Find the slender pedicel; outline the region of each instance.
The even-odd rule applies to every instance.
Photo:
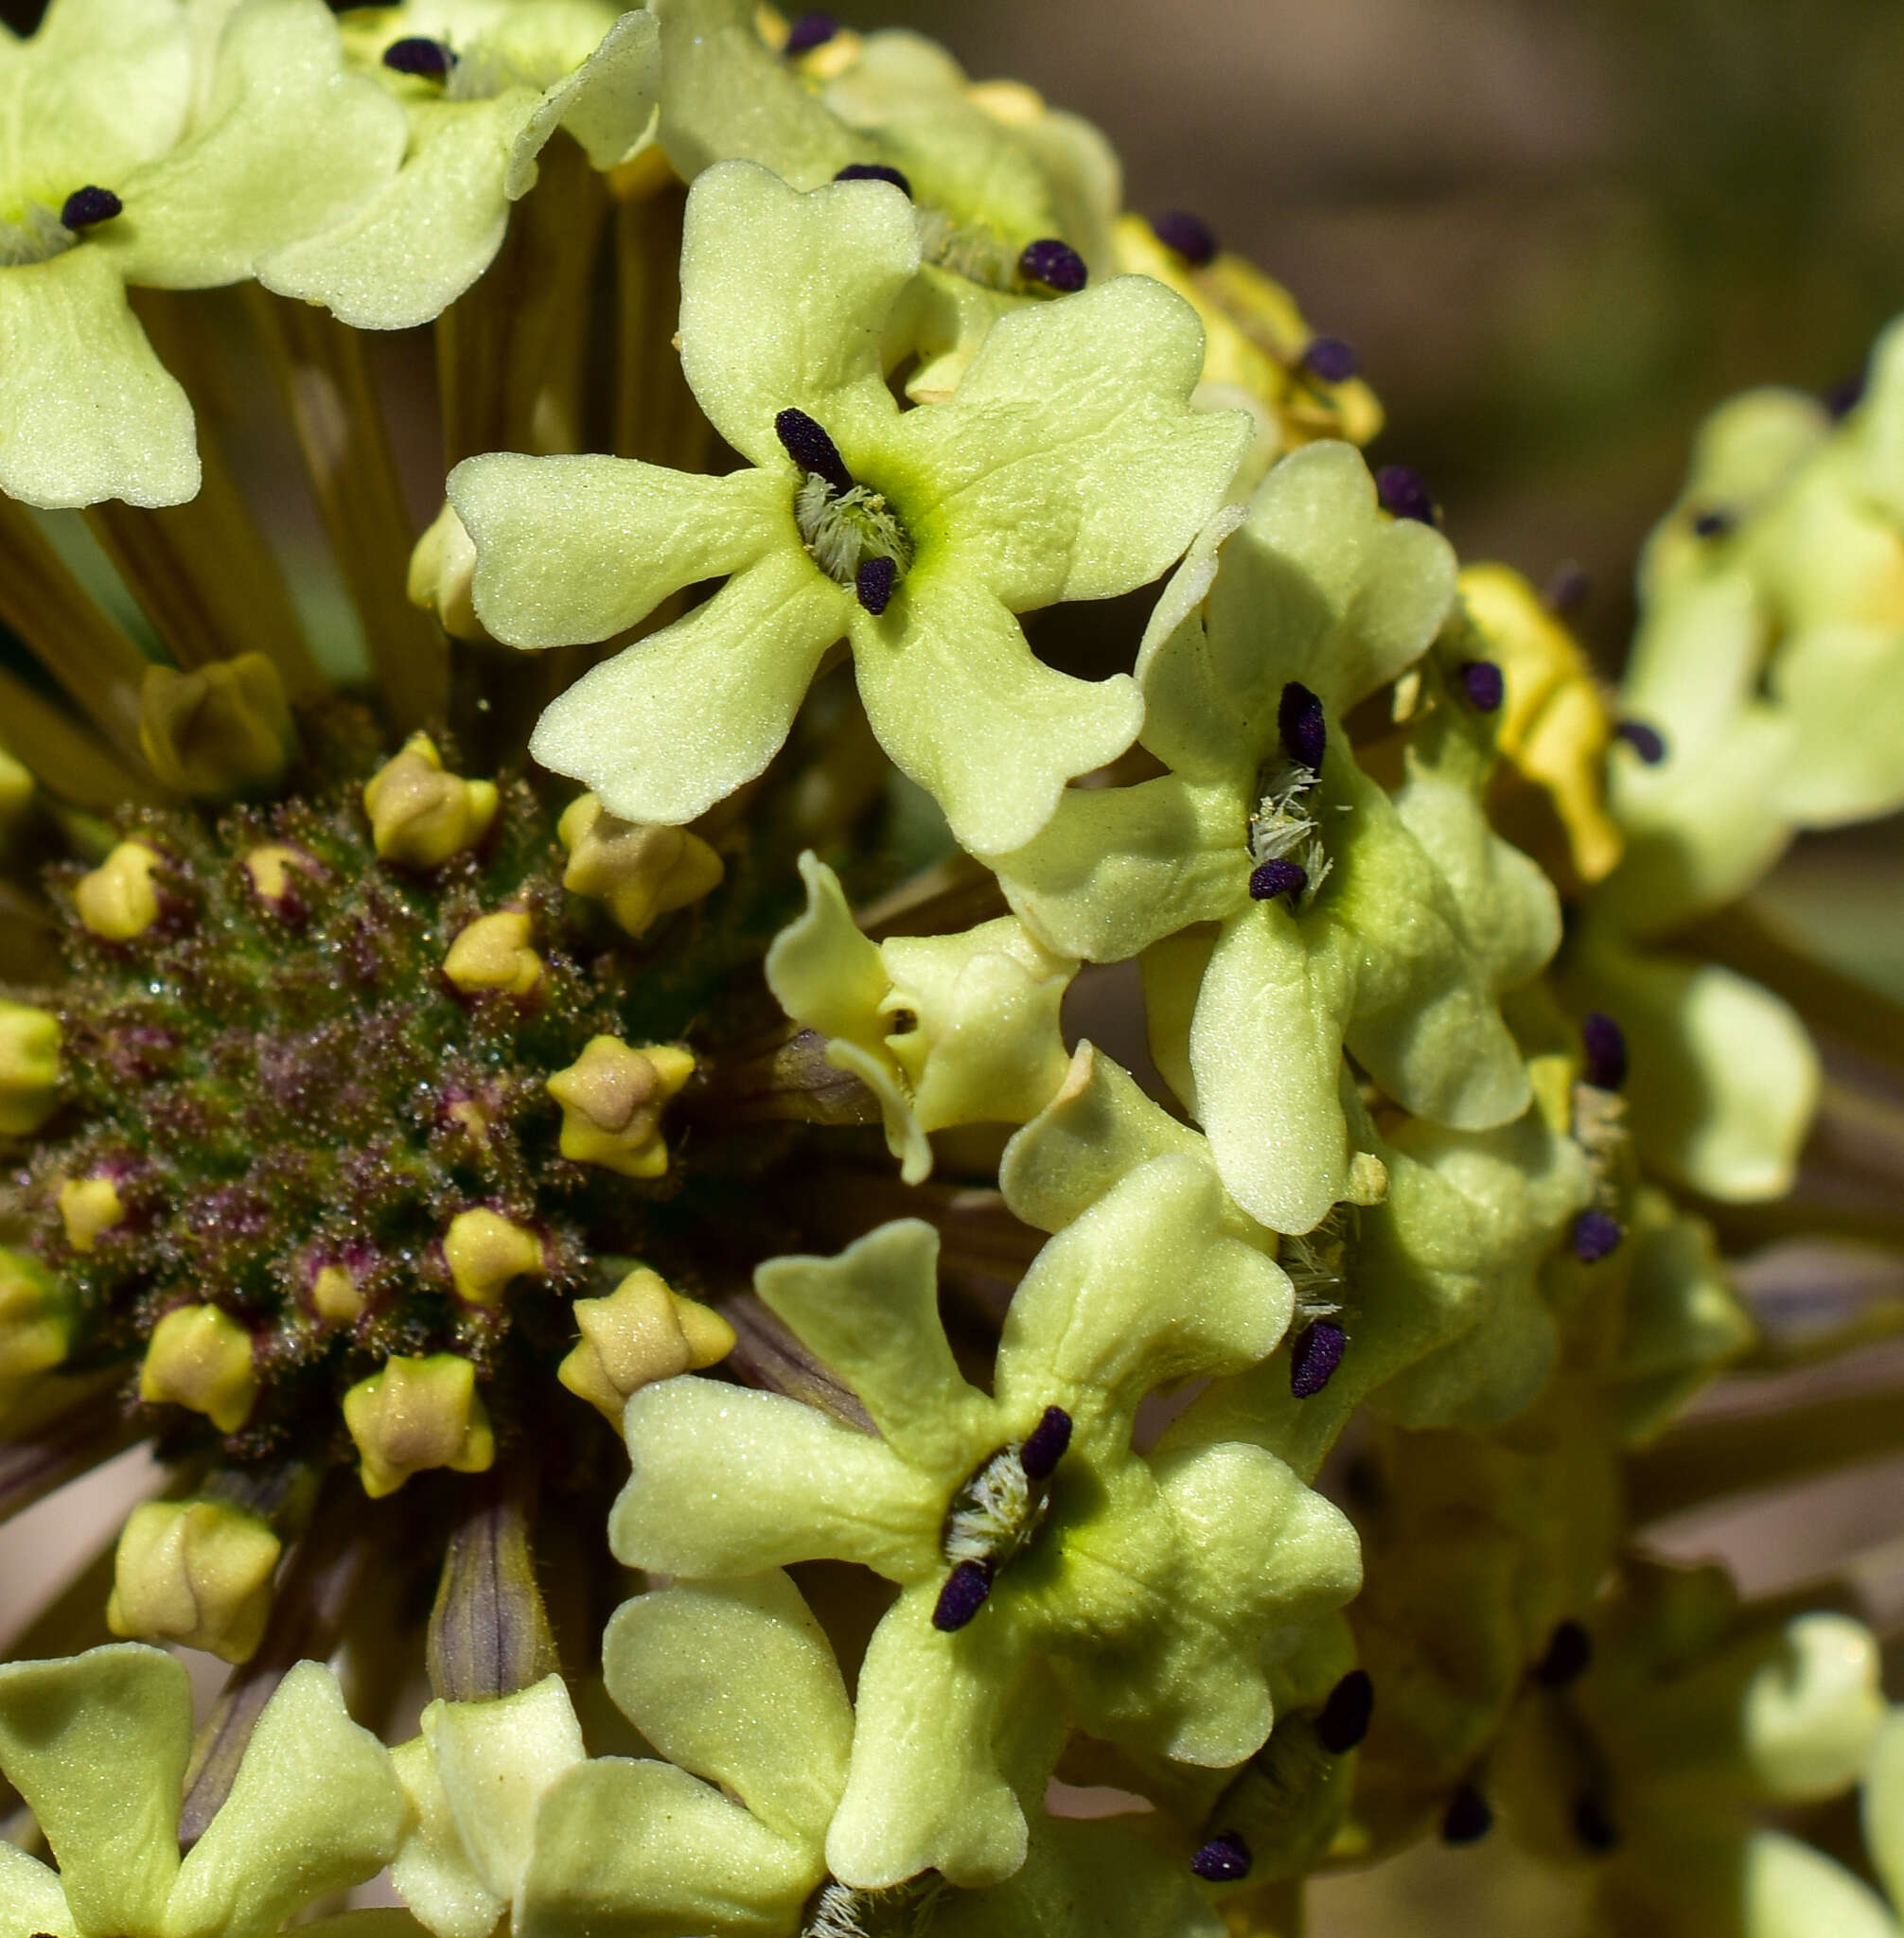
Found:
[[[1018,273],[1023,280],[1045,287],[1062,294],[1075,293],[1085,286],[1088,272],[1082,256],[1068,245],[1057,238],[1043,238],[1028,244],[1018,258]]]

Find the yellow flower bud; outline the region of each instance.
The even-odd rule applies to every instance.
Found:
[[[313,1279],[310,1291],[311,1303],[319,1317],[334,1324],[351,1324],[361,1315],[365,1302],[350,1271],[342,1264],[332,1262],[322,1267]]]
[[[0,1246],[0,1391],[60,1365],[66,1357],[72,1331],[72,1306],[58,1279],[29,1253]]]
[[[33,781],[30,771],[0,747],[0,838],[4,837],[24,813],[32,798]]]
[[[575,1064],[548,1077],[545,1086],[564,1111],[559,1151],[572,1161],[597,1164],[632,1178],[657,1178],[665,1174],[669,1155],[660,1129],[661,1111],[691,1076],[696,1064],[691,1052],[669,1046],[653,1046],[638,1050],[610,1035],[592,1037]]]
[[[126,1211],[113,1180],[105,1176],[65,1181],[57,1199],[67,1241],[79,1253],[87,1254],[94,1250],[98,1238],[120,1222]]]
[[[453,638],[468,642],[486,642],[492,638],[474,611],[471,590],[476,555],[474,543],[454,509],[447,502],[413,549],[407,576],[406,592],[411,604],[434,613],[445,631]]]
[[[517,1277],[543,1270],[543,1248],[537,1235],[485,1207],[461,1211],[450,1222],[442,1245],[459,1297],[485,1308],[498,1304],[508,1282]]]
[[[392,1357],[379,1372],[350,1387],[343,1402],[345,1424],[361,1455],[360,1475],[367,1495],[379,1499],[396,1490],[414,1472],[446,1467],[464,1473],[486,1471],[494,1461],[494,1440],[485,1408],[474,1387],[474,1368],[467,1360],[447,1353],[419,1358]]]
[[[605,1298],[577,1300],[573,1309],[582,1338],[557,1368],[561,1384],[594,1406],[618,1428],[627,1397],[643,1384],[713,1365],[732,1351],[736,1336],[729,1323],[716,1313],[674,1292],[660,1276],[644,1266],[631,1273]]]
[[[444,974],[462,993],[501,992],[520,998],[528,996],[541,978],[544,964],[531,944],[533,925],[530,916],[522,911],[507,910],[476,918],[459,932],[445,959]]]
[[[251,1335],[242,1325],[215,1305],[182,1306],[166,1314],[152,1330],[140,1374],[139,1396],[147,1401],[177,1403],[207,1417],[221,1434],[235,1433],[247,1419],[257,1393]]]
[[[243,858],[243,865],[257,895],[268,904],[279,904],[296,887],[296,875],[313,876],[322,872],[321,866],[306,850],[281,843],[266,843],[248,851]]]
[[[57,1105],[61,1031],[57,1019],[47,1012],[29,1005],[0,999],[0,1136],[26,1136],[38,1129]]]
[[[567,808],[558,825],[558,835],[570,857],[563,880],[565,888],[577,894],[604,901],[616,924],[631,936],[639,936],[659,917],[700,899],[721,882],[725,869],[720,857],[708,843],[686,829],[626,821],[607,812],[593,794],[583,794]]]
[[[119,842],[98,867],[80,878],[74,888],[75,908],[83,926],[95,935],[111,942],[127,943],[144,932],[158,917],[161,906],[151,876],[163,860],[157,851],[146,842],[134,839]]]
[[[493,782],[466,780],[444,771],[440,754],[428,736],[417,732],[363,787],[364,805],[371,821],[374,846],[379,857],[418,868],[433,868],[480,842],[496,815],[500,797]]]
[[[251,653],[227,661],[213,661],[185,672],[153,664],[145,671],[140,698],[139,739],[150,766],[165,784],[194,797],[219,799],[272,790],[281,779],[296,748],[297,735],[282,680],[270,660],[261,653]]]
[[[248,1660],[261,1640],[272,1604],[273,1580],[283,1544],[269,1522],[227,1501],[201,1500],[146,1502],[133,1509],[120,1535],[115,1561],[115,1582],[107,1607],[107,1624],[116,1635],[205,1649],[231,1664]]]

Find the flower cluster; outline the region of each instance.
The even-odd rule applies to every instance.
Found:
[[[1187,211],[1132,215],[1103,137],[1016,82],[974,82],[931,42],[725,0],[414,0],[334,17],[315,0],[55,0],[38,35],[0,47],[0,615],[22,646],[0,668],[0,1517],[147,1441],[165,1478],[0,1669],[0,1769],[54,1861],[0,1842],[0,1932],[26,1938],[260,1938],[309,1914],[338,1937],[532,1938],[1265,1938],[1294,1930],[1310,1874],[1502,1825],[1545,1862],[1587,1867],[1609,1930],[1895,1930],[1891,1912],[1762,1813],[1869,1788],[1878,1864],[1896,1871],[1898,1753],[1868,1631],[1842,1611],[1758,1605],[1637,1547],[1649,1519],[1811,1460],[1776,1415],[1734,1436],[1682,1411],[1722,1370],[1858,1343],[1895,1317],[1760,1332],[1725,1254],[1818,1229],[1896,1248],[1898,1007],[1778,932],[1746,898],[1794,837],[1904,805],[1904,337],[1886,337],[1848,415],[1770,392],[1721,411],[1643,563],[1640,635],[1617,695],[1526,580],[1456,558],[1420,478],[1361,454],[1383,422],[1352,353]],[[337,571],[297,595],[228,462],[209,373],[228,355],[303,461]],[[439,379],[442,510],[413,531],[364,334],[431,325]],[[1150,613],[1134,656],[1060,660],[1041,614],[1137,594]],[[172,1647],[220,1657],[230,1675],[198,1735]],[[383,1868],[405,1911],[345,1912],[339,1896]],[[1845,1458],[1895,1439],[1856,1412],[1824,1439]],[[1850,1907],[1835,1928],[1791,1909],[1810,1888]]]

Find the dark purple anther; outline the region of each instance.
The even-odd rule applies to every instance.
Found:
[[[1861,402],[1867,386],[1867,375],[1861,371],[1834,384],[1824,393],[1822,401],[1834,421],[1841,420]]]
[[[1453,1794],[1442,1820],[1440,1833],[1443,1842],[1457,1845],[1472,1843],[1485,1836],[1492,1825],[1493,1814],[1484,1796],[1472,1784],[1463,1784]]]
[[[1339,1365],[1348,1343],[1344,1330],[1326,1320],[1317,1320],[1303,1329],[1294,1343],[1291,1359],[1291,1391],[1296,1400],[1307,1399],[1324,1390]]]
[[[1252,1855],[1245,1841],[1234,1831],[1225,1831],[1204,1843],[1190,1860],[1190,1868],[1197,1876],[1210,1883],[1224,1883],[1239,1881],[1248,1876],[1252,1865]]]
[[[1590,1085],[1604,1090],[1618,1091],[1625,1083],[1629,1067],[1628,1051],[1624,1034],[1616,1021],[1604,1012],[1590,1012],[1581,1019],[1580,1031],[1584,1056],[1584,1079]]]
[[[1592,591],[1591,576],[1577,561],[1567,560],[1557,566],[1549,576],[1543,591],[1543,602],[1552,612],[1563,616],[1576,612],[1584,606]]]
[[[1318,696],[1298,681],[1285,682],[1278,700],[1278,731],[1285,753],[1293,763],[1318,773],[1326,751],[1327,732],[1322,704]]]
[[[1544,1687],[1555,1689],[1563,1688],[1577,1680],[1589,1665],[1592,1655],[1592,1639],[1587,1630],[1578,1621],[1568,1617],[1556,1625],[1543,1656],[1532,1670],[1535,1681]]]
[[[1220,252],[1217,238],[1202,218],[1190,211],[1172,210],[1160,213],[1152,218],[1152,227],[1158,239],[1194,268],[1208,267]]]
[[[1603,1210],[1594,1207],[1581,1212],[1573,1224],[1571,1242],[1575,1255],[1581,1263],[1591,1264],[1604,1259],[1617,1247],[1624,1235],[1623,1228],[1615,1219]]]
[[[1481,713],[1493,713],[1499,709],[1505,697],[1505,680],[1500,667],[1492,661],[1476,660],[1463,662],[1457,671],[1461,685],[1470,704]]]
[[[1284,858],[1272,858],[1255,867],[1249,877],[1249,892],[1252,898],[1261,901],[1272,900],[1286,894],[1293,898],[1299,897],[1308,886],[1308,872],[1301,865]]]
[[[890,603],[897,577],[897,565],[890,556],[876,555],[861,560],[855,575],[855,590],[860,604],[869,614],[875,617],[882,615]]]
[[[1666,758],[1667,749],[1664,739],[1655,729],[1640,721],[1624,719],[1615,726],[1615,736],[1630,745],[1645,765],[1657,766]]]
[[[1401,464],[1382,467],[1376,475],[1378,496],[1383,508],[1398,519],[1410,520],[1433,525],[1437,522],[1434,502],[1423,480],[1412,467]]]
[[[1573,1826],[1582,1845],[1595,1855],[1607,1855],[1620,1843],[1620,1834],[1602,1803],[1593,1795],[1584,1795],[1577,1801],[1573,1813]]]
[[[818,423],[802,411],[790,407],[776,414],[775,431],[790,458],[806,472],[820,476],[835,490],[843,494],[855,488],[855,482],[830,435]]]
[[[1041,1482],[1049,1476],[1068,1448],[1074,1425],[1069,1415],[1059,1407],[1049,1406],[1045,1411],[1038,1424],[1021,1445],[1019,1458],[1029,1479]]]
[[[442,80],[448,74],[456,58],[443,42],[426,37],[404,37],[391,44],[384,51],[382,58],[383,64],[394,71],[423,79]]]
[[[1088,272],[1083,258],[1069,245],[1056,238],[1042,238],[1029,243],[1018,257],[1017,270],[1022,280],[1038,284],[1063,294],[1074,293],[1084,288]]]
[[[117,217],[122,211],[123,203],[113,191],[97,185],[87,185],[77,189],[65,199],[61,211],[61,223],[70,231],[79,231]]]
[[[1692,529],[1697,537],[1709,539],[1724,536],[1734,528],[1735,520],[1732,514],[1722,509],[1714,508],[1699,513],[1693,520]]]
[[[976,1616],[989,1595],[993,1585],[992,1570],[983,1560],[964,1559],[956,1564],[940,1592],[932,1616],[933,1627],[942,1632],[951,1633],[961,1630]]]
[[[1314,1726],[1317,1738],[1325,1752],[1339,1756],[1359,1746],[1367,1734],[1374,1704],[1374,1688],[1367,1671],[1357,1667],[1343,1677],[1331,1691]]]
[[[854,163],[841,167],[833,179],[837,182],[869,180],[885,182],[896,186],[910,199],[911,191],[908,178],[897,168],[875,163]]]
[[[822,10],[809,10],[800,14],[790,24],[784,50],[787,59],[797,58],[833,40],[840,29],[836,16]]]
[[[1302,362],[1312,374],[1324,382],[1333,384],[1345,383],[1354,378],[1359,368],[1359,359],[1352,345],[1338,338],[1319,336],[1310,341],[1303,354]]]

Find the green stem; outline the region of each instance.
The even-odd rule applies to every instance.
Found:
[[[431,1685],[440,1699],[458,1701],[496,1700],[528,1688],[556,1668],[557,1654],[538,1581],[529,1533],[532,1483],[521,1462],[478,1476],[462,1489],[466,1509],[451,1535],[430,1623],[427,1662]]]

